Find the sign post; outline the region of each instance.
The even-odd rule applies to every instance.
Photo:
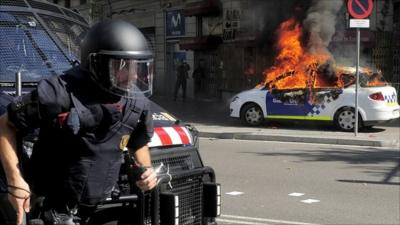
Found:
[[[360,28],[357,28],[357,45],[356,49],[357,53],[356,62],[356,80],[355,99],[355,122],[354,131],[354,135],[357,136],[358,132],[359,123],[358,116],[358,100],[359,82],[359,74],[360,50]]]
[[[373,9],[373,0],[349,0],[347,5],[348,11],[352,18],[350,20],[350,28],[356,28],[357,35],[356,44],[357,48],[356,61],[356,77],[355,100],[355,111],[354,116],[355,120],[354,131],[354,135],[357,136],[358,132],[359,123],[358,116],[358,99],[359,83],[359,79],[360,45],[360,28],[370,28],[370,20],[365,18],[369,17]]]

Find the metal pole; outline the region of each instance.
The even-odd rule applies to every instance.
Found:
[[[21,96],[22,92],[22,82],[21,78],[22,72],[21,74],[21,69],[19,69],[16,73],[16,80],[15,84],[16,92],[16,96]]]
[[[112,5],[111,0],[107,0],[107,1],[109,8],[109,13],[108,17],[111,18],[112,18],[113,14]]]
[[[88,1],[89,7],[89,25],[92,25],[94,20],[94,3],[95,5],[94,1],[96,0],[90,0]]]
[[[357,50],[356,69],[356,81],[355,86],[356,84],[355,93],[355,120],[354,133],[356,137],[358,133],[358,100],[359,82],[359,72],[360,54],[360,30],[361,29],[357,28]]]
[[[22,78],[21,80],[22,74],[22,65],[17,71],[15,74],[15,89],[16,91],[15,96],[21,96],[22,94]],[[26,213],[23,213],[23,216],[22,225],[26,225],[27,223],[27,218]]]

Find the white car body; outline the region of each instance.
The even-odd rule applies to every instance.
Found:
[[[322,88],[310,90],[308,89],[294,89],[271,91],[264,88],[257,88],[245,91],[238,94],[233,97],[230,104],[230,117],[244,118],[247,123],[251,125],[259,125],[256,121],[252,124],[251,116],[257,117],[257,107],[247,113],[243,111],[250,105],[257,106],[261,111],[262,115],[262,119],[286,119],[305,120],[328,121],[336,122],[338,114],[345,108],[354,110],[355,106],[355,84],[346,88]],[[362,121],[362,126],[371,126],[394,119],[399,118],[399,106],[397,102],[397,94],[395,88],[388,86],[381,86],[377,87],[360,87],[358,93],[358,108]],[[381,93],[380,100],[373,100],[370,96],[377,93]],[[249,120],[243,117],[248,117]]]

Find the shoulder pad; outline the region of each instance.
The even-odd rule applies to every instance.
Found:
[[[52,114],[54,113],[57,114],[64,111],[69,108],[70,104],[70,98],[65,88],[65,82],[58,76],[53,76],[49,78],[41,80],[38,85],[37,89],[38,91],[38,95],[39,103],[47,108],[48,112]]]

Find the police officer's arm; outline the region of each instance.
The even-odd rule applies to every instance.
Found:
[[[0,158],[6,174],[8,185],[9,199],[17,213],[17,224],[22,224],[23,215],[23,211],[29,211],[30,193],[29,185],[25,181],[19,169],[19,163],[16,151],[16,136],[19,135],[23,136],[31,132],[38,127],[42,118],[52,118],[54,113],[58,110],[60,104],[54,104],[67,96],[58,95],[56,86],[58,81],[42,80],[36,89],[30,93],[14,99],[7,107],[7,114],[3,115],[0,120]],[[48,110],[48,108],[56,109],[54,110]],[[50,111],[53,113],[48,113]]]
[[[17,224],[22,224],[23,216],[24,211],[28,212],[30,207],[30,190],[29,186],[21,174],[19,162],[16,150],[16,138],[17,134],[22,135],[28,133],[37,125],[38,117],[38,112],[37,91],[34,91],[21,97],[15,98],[7,107],[7,113],[2,116],[0,120],[0,155],[2,164],[7,178],[8,190],[8,198],[11,204],[14,208],[17,214]]]
[[[156,175],[152,167],[151,161],[151,157],[148,145],[147,145],[150,141],[153,134],[153,125],[152,114],[149,108],[149,101],[145,106],[144,109],[139,121],[140,121],[131,136],[127,147],[131,152],[134,156],[137,163],[141,166],[146,168],[146,171],[142,175],[142,179],[136,182],[137,186],[144,191],[149,190],[155,187],[157,183]]]
[[[141,180],[136,181],[136,185],[142,190],[145,191],[153,189],[157,184],[157,178],[154,170],[151,165],[151,160],[149,148],[147,145],[145,145],[135,151],[134,156],[136,160],[140,165],[146,169],[144,173],[141,176]]]
[[[19,161],[16,152],[16,130],[14,126],[9,122],[7,113],[0,117],[0,156],[1,162],[5,172],[7,179],[10,203],[11,203],[16,211],[17,215],[17,225],[22,224],[24,210],[29,213],[30,203],[30,192],[29,185],[25,181],[22,176],[21,172],[19,168]]]

